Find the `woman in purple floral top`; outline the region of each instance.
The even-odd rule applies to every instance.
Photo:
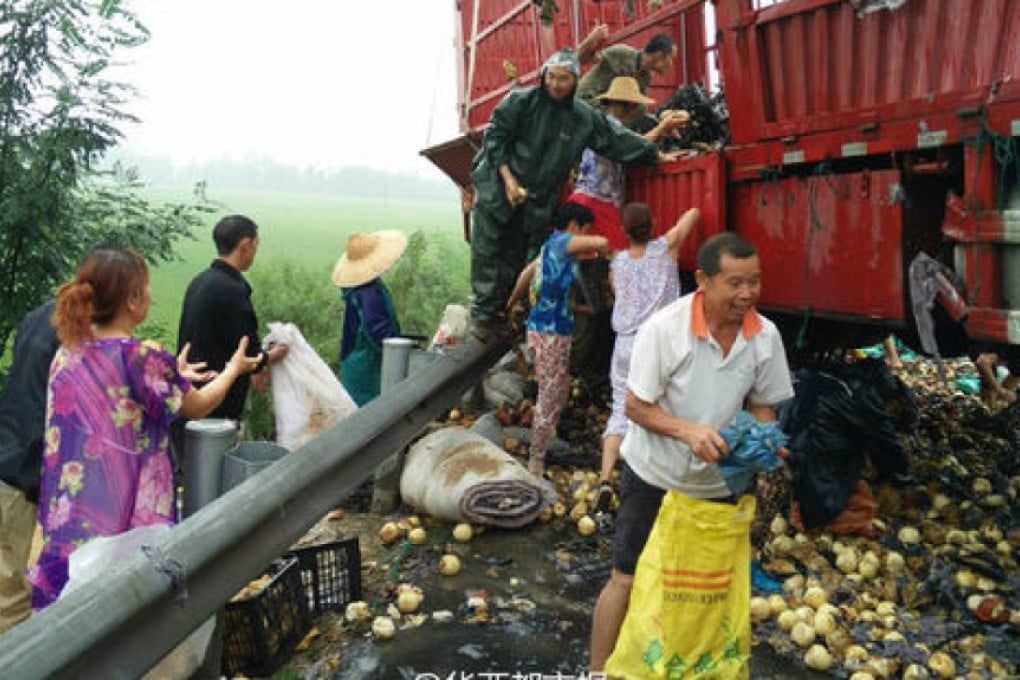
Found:
[[[170,422],[178,415],[200,419],[218,405],[238,376],[255,368],[259,359],[245,357],[245,337],[221,374],[199,373],[204,364],[187,364],[187,346],[176,359],[157,344],[132,338],[132,330],[145,319],[151,302],[146,264],[135,251],[105,245],[93,250],[79,268],[73,281],[59,288],[54,322],[62,344],[50,368],[46,431],[38,520],[42,528],[43,548],[38,561],[28,574],[33,587],[32,605],[41,610],[57,599],[68,579],[68,558],[73,551],[93,537],[114,535],[139,526],[176,523],[176,509],[168,435]],[[193,389],[189,380],[212,381],[200,389]]]

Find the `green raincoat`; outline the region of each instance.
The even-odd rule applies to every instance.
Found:
[[[473,318],[479,322],[490,323],[503,308],[518,274],[524,265],[529,248],[536,250],[548,236],[552,216],[570,171],[586,147],[603,156],[619,162],[642,161],[654,163],[658,157],[655,145],[573,97],[561,102],[552,100],[542,86],[512,90],[494,110],[481,147],[473,160],[472,175],[475,197],[472,215],[472,285],[474,297]],[[528,192],[528,199],[515,208],[508,202],[498,168],[505,163]]]

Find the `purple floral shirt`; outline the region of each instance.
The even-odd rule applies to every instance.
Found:
[[[181,408],[183,396],[192,386],[178,372],[176,358],[155,344],[128,337],[87,341],[75,352],[61,346],[51,364],[38,521],[42,528],[43,546],[39,560],[28,573],[33,586],[32,605],[39,610],[54,602],[67,582],[69,555],[92,537],[115,535],[139,526],[176,523],[172,466],[169,448],[169,425]]]

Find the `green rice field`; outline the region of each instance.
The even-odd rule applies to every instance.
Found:
[[[151,283],[153,303],[146,325],[151,327],[148,337],[162,336],[165,343],[175,338],[179,312],[184,292],[192,277],[207,266],[216,255],[211,236],[212,227],[219,218],[227,214],[240,213],[250,217],[260,226],[260,246],[258,256],[250,274],[287,262],[321,273],[322,287],[333,290],[329,277],[333,266],[343,252],[349,233],[396,228],[409,234],[419,229],[428,236],[437,233],[462,246],[455,249],[459,262],[443,263],[467,277],[469,250],[461,240],[462,226],[459,202],[452,190],[449,200],[423,201],[399,201],[310,194],[278,193],[232,190],[209,192],[208,199],[219,207],[207,217],[207,224],[196,231],[197,240],[182,241],[177,248],[182,261],[163,264],[153,269]],[[185,201],[188,197],[188,189],[155,188],[146,192],[155,200]]]

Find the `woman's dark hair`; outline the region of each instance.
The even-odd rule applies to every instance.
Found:
[[[713,276],[719,272],[722,254],[726,254],[736,259],[745,259],[758,255],[757,248],[744,238],[733,232],[723,232],[713,236],[704,242],[699,249],[697,256],[697,267],[708,276]]]
[[[231,254],[244,238],[254,238],[257,234],[257,225],[248,217],[241,215],[229,215],[221,219],[215,226],[213,232],[213,238],[219,255],[223,256]]]
[[[636,202],[625,205],[621,212],[622,228],[632,243],[639,244],[647,243],[651,238],[653,226],[653,220],[651,210],[646,204]]]
[[[593,212],[587,207],[578,203],[567,201],[560,206],[557,211],[554,220],[554,228],[558,231],[562,231],[568,228],[569,224],[573,221],[582,226],[594,223],[595,218]]]
[[[103,324],[112,320],[132,296],[142,294],[148,282],[148,271],[145,262],[134,250],[118,245],[103,245],[93,248],[79,266],[72,281],[60,287],[56,295],[57,303],[53,319],[61,342],[72,348],[77,347],[82,341],[92,339],[92,324]]]

